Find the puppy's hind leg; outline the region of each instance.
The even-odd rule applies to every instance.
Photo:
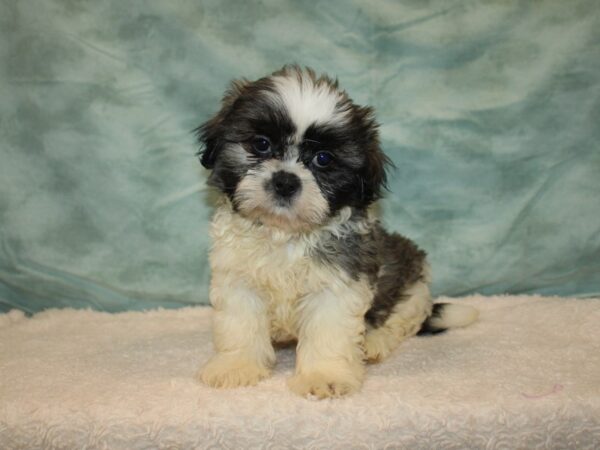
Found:
[[[379,362],[384,359],[405,339],[416,334],[432,334],[442,332],[449,328],[462,327],[469,325],[477,319],[479,313],[475,308],[465,305],[442,303],[432,304],[428,283],[424,281],[419,281],[409,288],[394,307],[390,315],[382,325],[376,328],[372,326],[367,327],[367,331],[365,339],[365,355],[367,362],[374,363]]]
[[[402,296],[394,306],[390,314],[382,324],[376,327],[372,325],[368,325],[365,340],[365,357],[368,363],[379,362],[387,357],[405,339],[416,334],[424,322],[431,313],[432,303],[428,285],[426,281],[418,281],[405,291]]]
[[[214,345],[217,352],[198,374],[198,378],[206,384],[215,387],[231,388],[239,386],[253,385],[270,374],[270,370],[275,360],[275,353],[270,339],[268,318],[264,302],[253,290],[231,277],[217,272],[212,274],[210,298],[214,307],[213,324],[213,335]]]

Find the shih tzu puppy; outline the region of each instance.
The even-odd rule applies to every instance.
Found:
[[[303,396],[335,397],[356,392],[364,379],[365,363],[383,360],[405,339],[420,332],[435,332],[472,323],[478,314],[473,308],[452,304],[433,304],[428,288],[429,276],[425,253],[406,237],[384,230],[369,207],[380,197],[386,181],[386,166],[389,161],[380,148],[377,125],[372,108],[356,105],[334,80],[298,66],[288,66],[256,81],[234,81],[223,97],[220,111],[196,130],[203,147],[200,153],[202,166],[211,170],[208,182],[223,194],[212,221],[210,264],[212,275],[209,298],[214,308],[213,327],[215,354],[198,375],[206,385],[228,388],[251,385],[268,376],[275,361],[274,344],[297,343],[296,371],[289,381],[291,390]]]

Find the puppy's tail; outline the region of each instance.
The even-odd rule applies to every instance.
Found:
[[[464,327],[476,321],[479,315],[479,311],[471,306],[447,303],[434,303],[431,314],[423,323],[421,328],[417,334],[421,335],[426,334],[433,334],[443,332],[449,328]]]

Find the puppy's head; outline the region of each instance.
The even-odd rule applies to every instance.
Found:
[[[309,230],[323,225],[343,207],[365,209],[379,197],[386,180],[385,167],[389,161],[380,148],[377,127],[371,108],[355,105],[345,92],[339,89],[337,82],[325,76],[317,77],[313,71],[295,66],[287,66],[271,75],[252,82],[246,80],[234,81],[223,97],[221,110],[197,130],[203,149],[200,154],[203,166],[213,170],[208,181],[228,196],[236,212],[248,218],[270,225],[294,231]]]

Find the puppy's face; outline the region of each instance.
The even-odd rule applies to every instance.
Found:
[[[337,83],[324,76],[318,77],[309,69],[301,69],[295,66],[287,66],[270,76],[251,82],[245,80],[233,82],[230,89],[224,96],[221,109],[216,116],[198,128],[199,139],[204,146],[201,162],[207,168],[212,170],[208,183],[218,188],[229,197],[236,212],[248,218],[270,225],[294,231],[309,230],[324,225],[341,207],[365,208],[380,196],[381,187],[385,182],[385,166],[388,161],[380,149],[377,128],[372,109],[355,105],[345,92],[338,89]]]

